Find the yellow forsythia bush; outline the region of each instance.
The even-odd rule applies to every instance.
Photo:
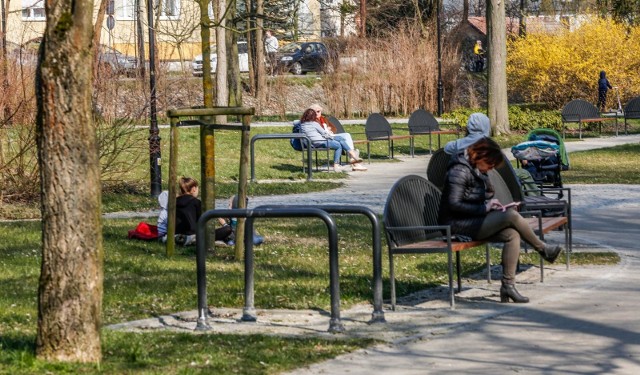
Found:
[[[607,19],[591,18],[574,31],[564,30],[555,34],[529,33],[526,37],[513,39],[508,44],[507,65],[508,87],[511,97],[517,97],[533,103],[548,103],[556,108],[560,108],[572,99],[583,99],[596,104],[597,100],[597,83],[600,71],[604,69],[611,84],[619,87],[622,104],[640,94],[640,27],[630,28]],[[608,107],[616,108],[615,96],[611,90],[608,99]]]

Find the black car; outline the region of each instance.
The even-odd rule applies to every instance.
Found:
[[[307,72],[324,72],[329,73],[334,70],[334,65],[337,60],[337,58],[331,54],[324,44],[319,42],[295,42],[286,45],[280,48],[277,55],[277,68],[279,72],[291,72],[297,75],[304,74]]]

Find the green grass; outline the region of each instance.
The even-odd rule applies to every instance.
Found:
[[[562,172],[564,183],[573,184],[640,184],[640,144],[629,144],[608,148],[571,153],[569,156],[570,164],[570,170]]]
[[[37,360],[34,355],[35,335],[9,335],[0,337],[0,374],[36,374],[40,373],[59,374],[184,374],[273,374],[334,357],[341,354],[371,345],[374,340],[364,339],[354,340],[350,339],[338,340],[315,338],[283,338],[261,335],[195,334],[183,333],[157,332],[132,333],[128,332],[116,332],[105,330],[102,335],[103,362],[98,365],[90,364],[56,363]]]

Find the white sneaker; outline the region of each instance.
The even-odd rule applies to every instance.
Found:
[[[352,165],[352,171],[366,171],[369,169],[360,164],[361,163],[357,163]]]

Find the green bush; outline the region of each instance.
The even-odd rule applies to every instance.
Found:
[[[562,130],[562,125],[561,118],[558,111],[544,110],[534,110],[517,105],[511,105],[509,108],[509,122],[511,131],[526,132],[532,129],[539,128],[551,128],[557,130]],[[444,114],[442,118],[454,120],[462,129],[466,129],[466,124],[469,117],[472,113],[481,112],[486,114],[486,110],[475,108],[471,109],[467,108],[461,108],[449,113]]]

